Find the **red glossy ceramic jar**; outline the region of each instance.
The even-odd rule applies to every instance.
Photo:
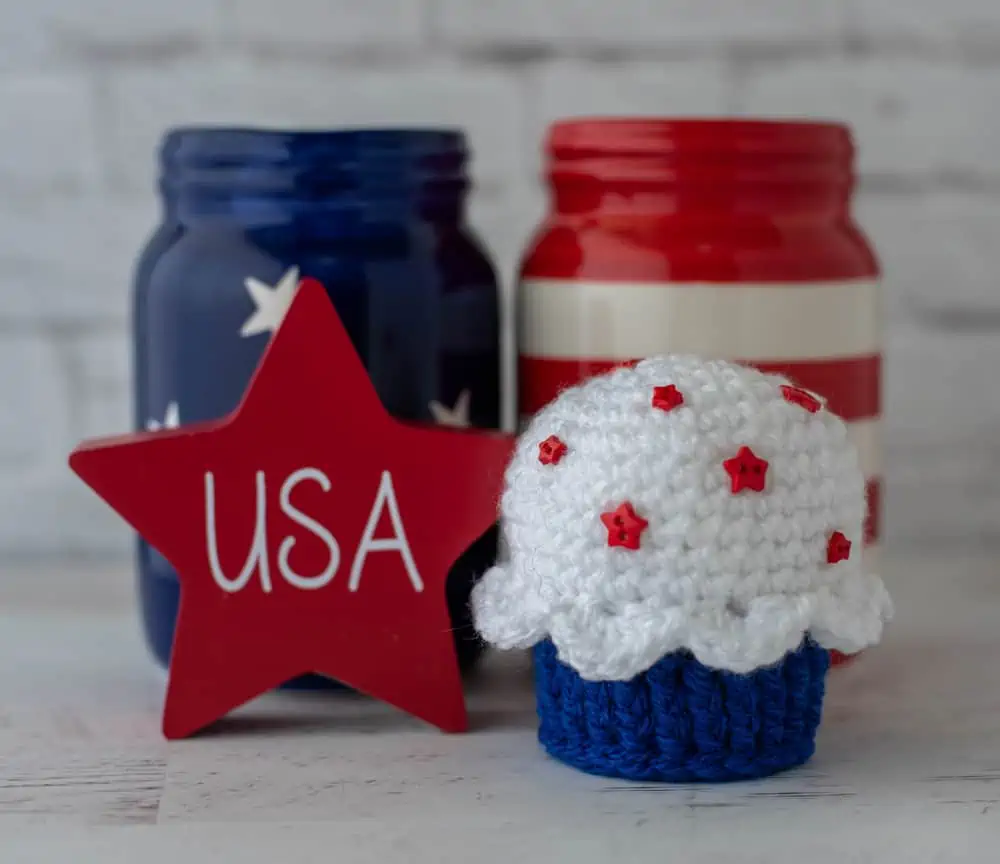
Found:
[[[519,410],[523,419],[538,410],[562,388],[614,366],[666,351],[732,359],[784,374],[820,396],[848,422],[868,476],[869,520],[866,529],[866,555],[877,569],[882,461],[880,428],[882,331],[878,263],[871,247],[853,218],[854,147],[849,129],[840,124],[743,120],[620,119],[566,120],[550,128],[546,151],[551,207],[523,260],[518,293]]]

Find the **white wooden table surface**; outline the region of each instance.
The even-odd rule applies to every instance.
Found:
[[[38,569],[4,565],[0,582],[0,864],[133,864],[238,862],[242,864],[514,862],[797,862],[996,861],[1000,855],[1000,566],[985,554],[884,555],[899,614],[885,642],[852,666],[832,673],[816,757],[802,769],[762,781],[724,786],[643,785],[585,776],[547,758],[537,745],[528,665],[523,657],[493,658],[469,689],[473,733],[451,737],[365,699],[343,695],[268,696],[243,709],[210,735],[167,744],[158,733],[164,677],[149,660],[139,634],[128,572],[83,567]]]

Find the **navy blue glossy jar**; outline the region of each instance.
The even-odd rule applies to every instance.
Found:
[[[485,428],[500,427],[500,366],[499,299],[495,272],[482,247],[464,223],[468,154],[463,134],[450,130],[409,129],[290,132],[253,129],[187,128],[169,131],[160,146],[160,187],[164,218],[136,262],[132,313],[134,344],[134,423],[138,429],[216,419],[235,409],[283,312],[280,293],[302,276],[317,277],[326,287],[388,411],[401,419],[456,423]],[[148,644],[160,664],[168,664],[179,597],[178,578],[169,563],[140,539],[136,544],[142,620]],[[467,669],[480,653],[466,602],[473,583],[496,557],[496,530],[486,534],[455,564],[447,589],[460,661]],[[320,681],[306,678],[293,684],[318,685]]]

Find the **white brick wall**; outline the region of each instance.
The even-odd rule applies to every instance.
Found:
[[[30,2],[4,3],[0,12],[0,69],[16,73],[28,67],[77,67],[82,60],[113,56],[141,59],[215,44],[223,33],[222,6],[228,0],[171,0],[165,3],[142,0],[30,0]]]
[[[732,91],[726,65],[719,59],[694,59],[683,64],[684,74],[679,76],[671,64],[647,61],[624,64],[595,64],[577,60],[549,63],[531,75],[529,90],[532,97],[527,107],[529,138],[526,143],[534,170],[537,166],[546,127],[559,117],[600,114],[665,115],[720,114],[730,109],[728,102]]]
[[[988,49],[1000,36],[1000,18],[993,0],[904,0],[855,0],[848,8],[857,37],[870,41],[919,44],[946,50],[983,48]]]
[[[463,69],[446,61],[431,61],[415,69],[360,69],[307,62],[293,64],[273,59],[256,62],[226,58],[220,61],[187,62],[165,69],[159,68],[121,71],[108,84],[110,106],[106,120],[111,175],[115,186],[134,195],[150,187],[157,143],[165,126],[206,122],[311,127],[383,123],[464,126],[476,153],[476,179],[495,192],[505,181],[522,173],[522,129],[518,120],[520,87],[500,69]]]
[[[960,326],[978,316],[983,327],[1000,322],[1000,293],[998,289],[997,266],[1000,247],[1000,201],[986,190],[937,190],[894,195],[861,194],[857,200],[856,215],[876,245],[885,274],[884,279],[890,327],[896,324],[937,327]]]
[[[422,4],[400,0],[282,0],[279,11],[273,0],[229,0],[228,7],[232,22],[232,32],[238,44],[262,46],[271,50],[287,44],[293,51],[306,45],[324,51],[336,50],[379,49],[387,53],[408,49],[416,54],[421,48],[425,34],[426,12]]]
[[[122,198],[103,194],[57,195],[34,192],[2,199],[0,206],[0,322],[18,327],[41,326],[48,322],[81,325],[113,323],[123,330],[129,313],[127,295],[133,259],[158,219],[157,206],[151,195]]]
[[[860,169],[867,174],[904,175],[921,179],[973,177],[982,174],[1000,177],[1000,162],[995,158],[1000,146],[1000,68],[963,66],[947,61],[875,56],[868,59],[836,58],[820,61],[798,59],[750,71],[742,80],[742,113],[788,116],[807,114],[832,116],[850,122],[860,142]]]
[[[465,126],[475,149],[476,192],[469,208],[509,287],[522,248],[545,205],[538,179],[540,142],[547,123],[559,116],[588,113],[824,115],[849,120],[862,150],[857,216],[874,240],[887,273],[888,533],[897,540],[1000,539],[1000,361],[1000,4],[995,0],[615,0],[114,0],[34,0],[2,4],[0,19],[0,452],[0,553],[123,551],[129,534],[64,467],[69,449],[82,437],[128,428],[130,372],[126,330],[131,263],[157,218],[153,184],[156,141],[171,124],[207,122],[308,126],[374,123],[441,123]]]
[[[6,194],[21,192],[31,194],[38,191],[76,195],[95,190],[99,180],[98,120],[95,114],[95,87],[92,81],[69,72],[51,73],[30,73],[23,75],[6,75],[0,78],[0,181]]]
[[[599,47],[625,52],[637,49],[659,50],[665,47],[725,46],[738,42],[773,44],[789,40],[817,43],[835,39],[843,27],[844,17],[838,3],[811,3],[798,0],[618,0],[555,0],[549,3],[532,0],[433,0],[436,9],[435,23],[449,44],[459,47],[540,46],[557,51]]]

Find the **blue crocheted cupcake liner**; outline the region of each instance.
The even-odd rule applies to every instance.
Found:
[[[685,652],[668,655],[645,672],[627,681],[591,682],[557,659],[555,646],[548,640],[534,646],[534,662],[537,706],[540,719],[539,741],[551,756],[587,773],[633,780],[680,782],[720,782],[764,777],[804,764],[814,754],[816,733],[820,720],[830,654],[808,639],[779,664],[744,675],[710,669]]]

